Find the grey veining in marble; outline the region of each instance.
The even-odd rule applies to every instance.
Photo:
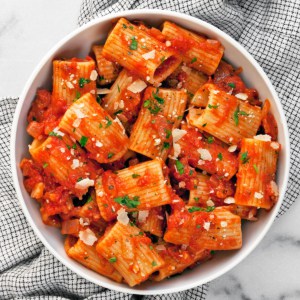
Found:
[[[76,27],[77,18],[81,0],[10,0],[6,1],[0,0],[0,97],[11,95],[15,96],[19,95],[28,77],[44,54],[59,40]],[[300,204],[299,199],[289,212],[275,222],[268,234],[257,248],[241,263],[231,271],[214,281],[210,283],[210,290],[207,300],[293,300],[300,299]]]

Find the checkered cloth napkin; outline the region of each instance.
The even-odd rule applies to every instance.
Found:
[[[278,93],[285,111],[290,131],[292,155],[292,160],[289,184],[279,215],[283,214],[293,203],[300,193],[300,173],[298,169],[300,165],[299,149],[300,133],[299,120],[300,100],[300,2],[296,0],[196,0],[161,0],[84,0],[80,10],[79,25],[86,23],[96,17],[135,8],[161,8],[186,13],[211,23],[227,33],[237,40],[250,52],[263,68],[271,80]],[[0,202],[0,299],[125,299],[135,299],[140,297],[120,293],[97,286],[77,276],[58,261],[47,251],[30,228],[19,206],[13,186],[10,169],[9,152],[10,129],[15,108],[18,98],[1,98],[0,103]],[[177,299],[205,299],[207,292],[207,284],[184,292],[159,296],[146,296],[142,299]]]

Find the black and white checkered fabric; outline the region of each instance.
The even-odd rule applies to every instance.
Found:
[[[300,49],[300,0],[294,0],[178,0],[119,0],[84,0],[81,9],[79,20],[79,25],[84,24],[96,17],[124,10],[138,8],[161,8],[186,13],[211,23],[227,33],[237,40],[250,52],[263,68],[271,80],[277,91],[284,107],[289,127],[291,142],[292,160],[289,184],[279,215],[283,214],[292,204],[300,194],[300,160],[298,143],[300,142]],[[0,103],[0,197],[1,201],[0,210],[0,299],[123,299],[136,299],[137,297],[108,290],[93,284],[79,277],[59,262],[46,250],[30,228],[19,206],[13,186],[10,169],[9,152],[10,128],[15,107],[18,99],[14,98],[1,98]],[[147,296],[142,299],[172,299],[176,300],[191,299],[205,299],[207,292],[207,284],[189,291],[161,296]]]

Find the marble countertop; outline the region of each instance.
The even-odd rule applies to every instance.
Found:
[[[26,80],[45,53],[57,42],[76,27],[81,0],[29,0],[25,1],[15,0],[1,1],[0,18],[0,98],[4,96],[18,96],[21,92]],[[260,244],[245,260],[232,270],[211,283],[207,300],[237,300],[241,299],[248,300],[268,300],[285,300],[300,299],[300,216],[300,203],[299,199],[286,214],[276,221],[267,235]]]

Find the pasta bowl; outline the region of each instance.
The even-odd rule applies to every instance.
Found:
[[[13,179],[20,204],[31,226],[46,248],[58,259],[70,269],[84,278],[98,285],[121,292],[146,295],[172,293],[182,291],[208,282],[227,272],[248,256],[263,238],[271,226],[280,208],[287,185],[290,161],[290,149],[287,126],[283,110],[279,99],[271,83],[260,66],[242,46],[222,31],[207,23],[187,15],[169,11],[159,10],[132,10],[99,18],[74,31],[63,39],[48,52],[34,71],[25,86],[16,109],[12,128],[11,151],[11,160]],[[149,282],[133,287],[129,287],[121,283],[117,283],[86,268],[68,257],[64,249],[64,238],[57,229],[44,225],[40,217],[39,205],[30,198],[23,185],[23,176],[19,166],[22,158],[28,156],[28,146],[30,139],[26,132],[27,115],[38,88],[50,88],[52,65],[53,58],[61,57],[86,56],[94,43],[104,41],[113,21],[123,16],[129,20],[142,20],[153,26],[159,26],[164,20],[168,20],[188,29],[202,33],[221,42],[225,48],[225,59],[235,66],[243,66],[243,79],[248,86],[256,88],[259,92],[261,99],[270,99],[272,111],[278,123],[278,140],[282,147],[278,161],[277,182],[280,193],[279,199],[275,206],[268,212],[261,212],[258,222],[243,224],[243,246],[239,251],[221,252],[212,260],[185,272],[180,275],[161,282]]]

